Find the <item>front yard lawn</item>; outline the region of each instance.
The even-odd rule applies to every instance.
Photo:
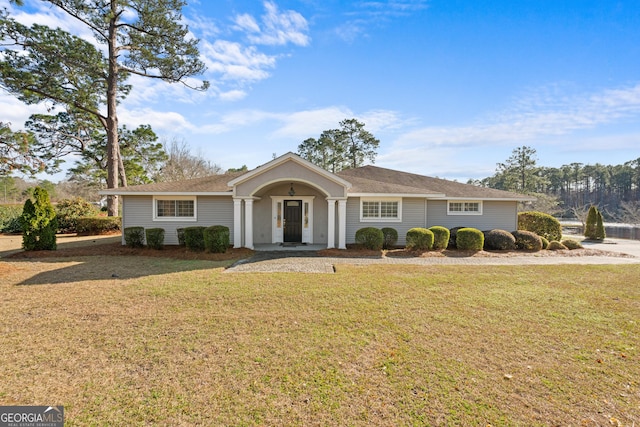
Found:
[[[0,405],[64,405],[67,426],[102,425],[355,425],[542,425],[640,425],[640,308],[639,265],[591,266],[362,266],[338,265],[336,274],[223,274],[224,261],[115,256],[90,257],[0,261]]]

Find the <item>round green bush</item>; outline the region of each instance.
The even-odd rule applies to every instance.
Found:
[[[428,250],[433,247],[434,239],[434,234],[431,230],[424,228],[412,228],[407,231],[406,236],[406,248],[412,250]]]
[[[22,226],[20,222],[20,217],[22,213],[22,206],[16,205],[0,205],[0,233],[8,233],[6,234],[21,233],[22,231]]]
[[[458,250],[468,250],[479,251],[483,249],[484,245],[484,234],[480,230],[473,228],[462,228],[457,230],[456,243]]]
[[[542,245],[542,249],[547,249],[547,248],[549,244],[549,240],[543,237],[541,237]]]
[[[428,229],[434,234],[434,241],[431,249],[438,250],[442,250],[447,248],[449,244],[450,236],[450,231],[446,227],[438,226],[433,226]]]
[[[216,225],[206,228],[203,232],[204,244],[206,252],[219,253],[225,253],[230,244],[230,231],[228,227],[220,225]]]
[[[571,239],[565,239],[560,242],[568,249],[571,250],[580,249],[584,248],[583,247],[581,243],[575,240]]]
[[[504,230],[498,229],[494,229],[484,233],[484,249],[491,250],[516,250],[516,241],[514,236],[509,232]]]
[[[550,241],[548,246],[547,249],[555,251],[556,250],[566,250],[568,249],[565,245],[558,241],[553,240],[555,241]]]
[[[398,233],[396,229],[387,227],[381,229],[383,236],[383,249],[392,249],[396,244],[398,240]]]
[[[542,241],[541,237],[534,233],[529,231],[523,230],[518,230],[511,233],[516,238],[516,248],[521,250],[534,251],[540,251],[542,248]]]
[[[77,227],[79,219],[85,217],[92,217],[97,215],[98,211],[96,207],[81,197],[76,197],[76,198],[61,200],[55,207],[56,214],[58,219],[58,231],[61,233],[77,233],[78,231]]]
[[[144,247],[144,242],[145,234],[144,227],[138,226],[133,227],[128,227],[124,228],[123,232],[124,234],[124,238],[126,246],[134,248],[139,247]]]
[[[468,227],[459,226],[450,229],[450,235],[448,247],[452,249],[453,249],[457,248],[457,244],[456,242],[458,229],[459,230],[463,228],[467,228]]]
[[[204,229],[207,227],[201,226],[193,226],[184,228],[185,245],[188,250],[195,251],[202,251],[205,249],[204,238]]]
[[[355,237],[356,243],[357,243],[363,246],[367,249],[374,250],[378,250],[382,249],[384,241],[384,237],[383,233],[380,229],[373,227],[366,227],[356,231]]]
[[[533,232],[539,236],[544,237],[550,241],[553,240],[561,240],[562,234],[562,228],[560,222],[552,216],[545,213],[534,211],[530,211],[528,212],[522,212],[518,213],[518,230],[521,230]]]
[[[149,228],[145,230],[146,240],[148,248],[159,250],[163,248],[164,244],[164,240],[165,230],[162,228]]]

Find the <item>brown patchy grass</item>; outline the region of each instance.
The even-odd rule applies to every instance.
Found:
[[[0,405],[64,404],[68,425],[488,425],[640,425],[640,289],[637,284],[640,266],[532,266],[528,267],[414,266],[338,266],[336,274],[222,274],[229,261],[177,259],[141,256],[81,257],[9,260],[0,274]]]

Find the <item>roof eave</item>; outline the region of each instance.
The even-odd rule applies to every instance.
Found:
[[[429,199],[445,197],[445,195],[441,193],[436,194],[412,193],[371,193],[361,192],[359,193],[348,193],[348,197],[393,197],[416,198],[429,198]]]
[[[159,195],[168,196],[232,196],[231,190],[226,191],[222,192],[205,192],[201,191],[197,192],[163,191],[129,191],[107,190],[102,190],[98,192],[98,194],[107,196],[111,195],[122,196],[155,196]]]

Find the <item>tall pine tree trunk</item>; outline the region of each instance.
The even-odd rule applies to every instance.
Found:
[[[107,103],[107,117],[106,121],[107,129],[107,145],[106,149],[107,159],[107,189],[114,189],[118,188],[118,173],[120,169],[117,112],[116,113],[117,99],[117,80],[118,75],[116,26],[117,18],[117,2],[113,0],[111,2],[112,14],[109,27],[108,54]],[[108,216],[118,216],[119,210],[119,203],[118,196],[109,196],[107,206],[108,212]]]

